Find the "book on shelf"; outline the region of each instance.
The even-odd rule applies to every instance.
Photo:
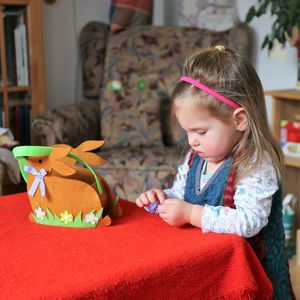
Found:
[[[18,25],[18,15],[14,14],[11,14],[6,12],[4,15],[5,39],[6,53],[7,75],[7,84],[10,85],[17,85],[16,63],[15,43],[14,32],[15,29]]]
[[[24,24],[20,24],[14,31],[15,40],[16,56],[16,64],[17,78],[17,82],[18,86],[28,86],[29,82],[28,77],[28,63],[27,44],[26,31],[26,27]]]
[[[31,115],[31,109],[30,105],[16,105],[18,106],[14,106],[10,107],[10,128],[11,128],[14,135],[15,139],[19,141],[21,145],[30,145],[31,133],[30,121]]]
[[[27,36],[27,19],[26,10],[22,7],[18,10],[12,10],[6,9],[4,13],[5,19],[4,17],[5,35],[6,51],[7,73],[8,81],[8,85],[29,86],[28,63]]]

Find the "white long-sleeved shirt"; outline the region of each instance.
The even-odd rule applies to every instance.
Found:
[[[250,174],[242,178],[236,185],[235,193],[233,198],[236,208],[234,209],[229,207],[205,205],[203,210],[202,223],[202,232],[229,233],[236,234],[247,238],[256,235],[263,227],[267,225],[272,205],[272,197],[279,188],[275,169],[270,158],[267,154],[265,161]],[[163,191],[168,198],[184,199],[184,191],[189,168],[188,164],[189,158],[189,153],[181,166],[179,166],[177,175],[172,187]]]

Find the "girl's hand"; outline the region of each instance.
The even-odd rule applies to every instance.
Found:
[[[162,203],[165,201],[165,197],[166,197],[163,191],[158,189],[152,189],[141,194],[136,200],[136,202],[137,206],[141,207],[149,205],[151,203],[157,202],[158,200],[161,204]]]
[[[193,206],[193,205],[183,200],[175,199],[166,199],[162,204],[158,206],[158,209],[160,217],[166,222],[171,225],[179,226],[189,223],[187,224],[191,223],[191,217]]]

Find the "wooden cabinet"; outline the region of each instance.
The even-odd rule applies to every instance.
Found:
[[[272,96],[272,107],[273,111],[272,116],[272,130],[275,137],[278,142],[280,142],[281,128],[281,120],[300,121],[300,90],[292,89],[288,90],[269,91],[264,94],[267,95]],[[285,160],[286,170],[284,180],[284,193],[292,193],[296,195],[298,199],[296,207],[296,225],[299,229],[300,225],[300,159],[287,156],[285,156]]]
[[[16,139],[22,144],[31,144],[31,119],[45,109],[45,94],[44,61],[41,10],[41,0],[0,0],[0,73],[0,127],[7,127],[11,129]]]

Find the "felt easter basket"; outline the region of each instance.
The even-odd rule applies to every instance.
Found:
[[[90,140],[82,143],[76,148],[63,144],[59,144],[51,146],[18,146],[13,149],[13,155],[18,161],[21,173],[27,185],[27,191],[32,210],[32,212],[29,216],[30,220],[39,224],[57,226],[83,228],[94,228],[98,226],[107,226],[111,224],[111,218],[117,217],[121,216],[122,212],[118,204],[118,197],[113,194],[107,182],[98,174],[93,170],[92,165],[103,165],[106,161],[96,154],[91,152],[104,144],[104,141],[94,141]]]

